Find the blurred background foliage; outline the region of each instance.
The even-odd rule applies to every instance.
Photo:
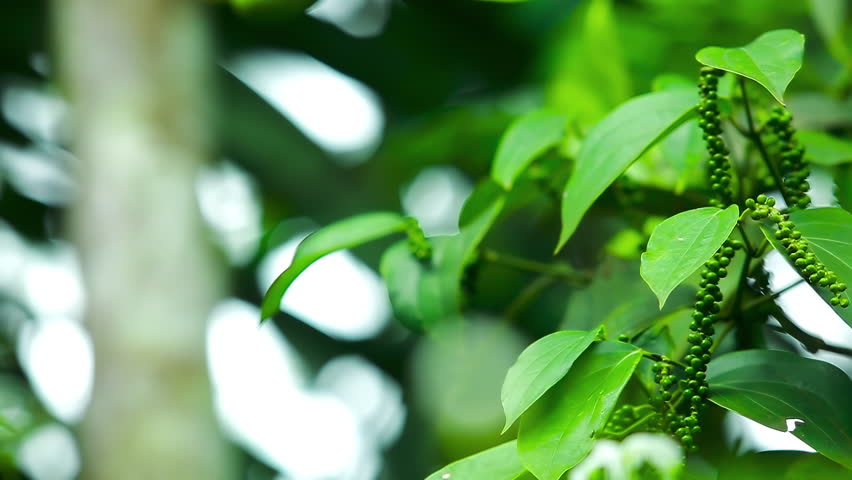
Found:
[[[217,153],[197,184],[201,211],[230,271],[230,297],[212,314],[209,355],[242,362],[210,359],[213,387],[237,400],[218,410],[228,436],[241,451],[241,479],[419,479],[449,461],[501,442],[500,386],[506,370],[529,341],[560,327],[586,328],[630,312],[654,310],[654,297],[624,265],[608,260],[585,293],[573,296],[574,287],[554,280],[538,286],[536,301],[520,305],[509,303],[537,280],[534,275],[489,262],[480,266],[470,301],[471,323],[442,343],[433,343],[391,321],[384,289],[375,273],[385,241],[333,257],[284,302],[284,313],[258,332],[256,309],[267,284],[285,265],[296,240],[319,225],[367,210],[395,210],[418,217],[427,234],[453,233],[462,201],[488,170],[502,132],[517,115],[542,107],[567,114],[574,135],[540,162],[543,168],[576,151],[578,138],[620,102],[670,81],[696,78],[695,52],[706,45],[739,46],[770,29],[791,28],[807,35],[805,63],[789,90],[789,105],[801,127],[826,129],[840,139],[852,134],[852,72],[850,12],[845,1],[805,1],[539,0],[518,3],[457,0],[237,0],[204,4],[216,54],[210,122]],[[0,364],[5,375],[0,379],[0,465],[33,478],[74,478],[79,465],[72,431],[86,403],[91,364],[85,332],[80,326],[83,299],[72,247],[65,241],[64,214],[75,193],[66,104],[52,67],[51,11],[46,1],[8,2],[0,19]],[[660,218],[702,204],[660,166],[682,161],[680,149],[658,152],[650,173],[636,169],[632,186],[609,189],[559,259],[583,270],[596,268],[605,253],[635,259],[638,244]],[[549,263],[559,227],[558,201],[536,197],[503,219],[486,241],[490,248]],[[740,449],[771,448],[740,432],[710,431],[707,442],[719,447],[707,457],[723,458]],[[852,172],[847,165],[825,173],[840,202],[850,202]],[[643,194],[636,208],[625,212],[620,206],[625,187]],[[613,305],[613,288],[632,298],[629,305]]]

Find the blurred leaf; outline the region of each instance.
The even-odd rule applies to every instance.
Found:
[[[586,212],[607,187],[634,161],[658,142],[694,115],[698,95],[691,89],[676,89],[642,95],[623,104],[594,127],[582,145],[574,172],[564,189],[562,207],[562,227],[556,251],[561,249],[574,232]]]
[[[351,248],[405,229],[407,223],[405,219],[398,214],[390,212],[374,212],[360,215],[341,220],[321,228],[304,239],[297,248],[291,265],[275,279],[263,299],[261,310],[261,321],[274,315],[279,310],[281,301],[288,288],[299,275],[315,261],[332,252],[343,249]]]
[[[560,380],[564,377],[576,360],[591,344],[597,336],[597,331],[560,331],[543,337],[528,347],[522,352],[517,361],[508,371],[502,389],[501,397],[506,417],[506,423],[503,429],[503,434],[516,421],[518,417]]]
[[[749,418],[766,426],[783,432],[788,430],[788,421],[797,420],[793,434],[825,456],[852,469],[852,411],[849,407],[849,400],[852,396],[852,380],[841,370],[835,366],[822,361],[804,358],[789,352],[766,350],[747,350],[722,355],[710,363],[707,378],[711,390],[710,401]]]
[[[272,11],[279,13],[295,14],[306,11],[317,0],[230,0],[230,3],[237,9],[243,11],[251,11],[255,10]]]
[[[566,471],[578,464],[591,450],[595,442],[595,434],[603,428],[620,394],[641,358],[641,351],[628,344],[604,341],[594,344],[580,356],[566,376],[522,415],[518,440],[518,452],[523,464],[541,480],[556,480]]]
[[[482,197],[472,195],[463,209],[469,211],[465,216],[470,221],[462,227],[457,235],[432,237],[428,239],[432,247],[431,261],[427,264],[414,257],[406,242],[400,242],[388,249],[382,257],[380,271],[388,287],[388,292],[394,312],[398,319],[408,327],[418,331],[429,330],[442,320],[458,315],[461,311],[461,281],[466,267],[476,260],[479,244],[501,212],[505,201],[505,195],[491,195],[492,189],[486,186],[481,189]],[[476,207],[467,206],[476,201]]]
[[[558,144],[563,137],[565,128],[566,118],[562,115],[545,112],[533,112],[519,118],[509,127],[502,138],[496,154],[491,173],[492,178],[506,189],[511,189],[515,180],[537,156]]]
[[[686,211],[669,218],[658,225],[651,235],[646,252],[641,257],[641,276],[658,298],[660,309],[664,305],[671,291],[699,269],[718,249],[729,236],[737,224],[739,209],[735,204],[723,210],[715,207],[706,207]]]
[[[484,212],[488,211],[493,204],[506,194],[506,192],[501,185],[491,178],[487,178],[480,182],[474,189],[465,201],[459,216],[459,227],[461,229],[481,216]]]
[[[731,72],[756,81],[763,86],[783,105],[784,92],[796,73],[801,68],[804,51],[804,36],[793,30],[786,29],[766,32],[744,47],[731,48],[713,47],[705,47],[696,54],[696,60],[705,65]]]
[[[850,65],[849,52],[845,42],[845,27],[848,19],[847,14],[847,8],[848,0],[809,0],[810,13],[819,33],[832,56],[838,61],[843,64]]]
[[[608,112],[632,96],[631,76],[622,54],[618,37],[619,29],[614,18],[612,0],[585,0],[576,12],[570,15],[553,42],[554,50],[547,58],[546,67],[552,69],[551,78],[548,88],[548,103],[567,115],[572,120],[584,126],[598,121]]]
[[[449,479],[466,480],[515,480],[526,471],[518,459],[516,441],[511,441],[498,446],[455,462],[430,475],[426,480],[445,480]]]
[[[852,142],[844,139],[839,139],[820,131],[811,131],[805,130],[796,132],[796,137],[806,148],[806,155],[811,162],[818,165],[829,166],[852,162]]]
[[[693,302],[694,288],[686,285],[674,290],[666,307],[661,312],[656,297],[647,287],[639,275],[638,263],[634,261],[604,261],[598,268],[590,285],[584,289],[576,291],[570,296],[561,328],[573,330],[590,330],[602,324],[606,329],[608,336],[613,337],[623,333],[632,334],[648,326],[657,319]],[[618,295],[612,294],[619,291]]]
[[[847,211],[852,211],[852,165],[843,165],[835,168],[834,171],[835,195],[838,201],[839,205]]]
[[[736,457],[723,463],[719,473],[719,480],[799,480],[803,479],[814,480],[833,480],[852,475],[847,469],[821,455],[798,451],[767,451],[769,452],[751,453]]]

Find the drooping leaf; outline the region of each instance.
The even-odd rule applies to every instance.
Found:
[[[275,279],[264,296],[261,309],[261,320],[271,317],[278,311],[282,298],[294,280],[315,261],[332,252],[343,249],[351,248],[396,232],[402,232],[406,226],[406,220],[398,214],[390,212],[374,212],[351,217],[331,224],[321,228],[304,239],[297,248],[291,265]]]
[[[521,416],[518,443],[518,451],[522,464],[540,480],[557,480],[564,472],[578,464],[591,450],[595,442],[594,434],[603,427],[619,396],[641,358],[641,351],[628,344],[605,341],[594,344],[582,354],[565,377]]]
[[[649,240],[647,250],[641,257],[641,275],[651,289],[658,296],[660,308],[664,305],[671,291],[701,267],[716,251],[729,236],[736,225],[740,211],[735,204],[723,210],[713,207],[705,207],[682,212],[660,223],[654,230]]]
[[[794,30],[784,29],[764,33],[746,46],[733,48],[707,47],[700,50],[696,55],[697,61],[705,65],[734,73],[753,80],[767,89],[779,103],[784,104],[784,92],[795,75],[801,67],[804,50],[804,36]]]
[[[582,144],[574,171],[563,191],[562,212],[562,228],[557,250],[561,249],[574,232],[581,219],[593,203],[614,180],[634,161],[663,138],[693,116],[698,95],[691,89],[673,89],[639,96],[623,104],[596,125]]]
[[[842,370],[826,362],[804,358],[789,352],[766,350],[749,350],[734,352],[721,356],[710,363],[707,376],[711,392],[710,401],[776,430],[787,431],[795,425],[793,434],[822,454],[848,468],[852,468],[852,411],[849,407],[849,400],[852,396],[852,381]]]
[[[518,459],[516,441],[511,441],[465,458],[450,464],[428,476],[425,480],[515,480],[526,471]]]
[[[534,112],[518,118],[507,130],[501,140],[492,166],[491,177],[506,189],[511,189],[516,178],[535,158],[554,146],[561,140],[564,134],[566,119],[563,115],[545,112]]]
[[[598,333],[594,331],[560,331],[541,338],[522,352],[517,361],[509,370],[502,387],[501,398],[506,417],[506,423],[503,430],[504,433],[517,419],[525,411],[563,377],[570,369],[574,362],[591,344]]]
[[[814,164],[826,166],[833,166],[852,162],[852,141],[836,138],[830,135],[820,131],[811,131],[805,130],[797,132],[797,139],[806,147],[806,157]]]
[[[428,330],[442,320],[455,316],[461,312],[461,280],[465,269],[476,257],[478,246],[498,216],[505,201],[505,195],[498,195],[490,198],[490,203],[484,203],[477,208],[478,215],[470,214],[470,222],[461,227],[459,234],[448,236],[436,236],[428,239],[432,247],[431,261],[423,262],[413,256],[406,242],[399,242],[388,249],[382,257],[380,271],[388,287],[389,297],[396,317],[408,327],[419,331]]]
[[[791,213],[790,218],[808,242],[810,247],[819,260],[838,275],[844,282],[852,283],[852,214],[840,208],[815,208]]]

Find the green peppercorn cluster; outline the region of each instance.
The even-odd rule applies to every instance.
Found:
[[[431,245],[426,238],[425,235],[416,219],[412,218],[407,218],[406,221],[405,229],[407,236],[409,249],[416,257],[422,260],[426,260],[430,258],[432,253]]]
[[[833,295],[830,300],[830,305],[846,308],[850,305],[849,299],[844,293],[848,286],[839,280],[836,274],[819,261],[811,250],[808,243],[790,219],[788,214],[783,213],[774,207],[775,199],[762,194],[755,199],[747,199],[745,203],[746,207],[752,209],[751,217],[755,220],[768,219],[776,224],[775,238],[779,240],[785,248],[790,259],[800,274],[814,287],[827,288]]]
[[[724,207],[733,203],[733,195],[731,189],[731,166],[729,158],[730,153],[721,136],[722,132],[717,92],[719,77],[723,75],[724,71],[704,66],[701,70],[698,84],[701,97],[698,108],[700,117],[699,123],[710,156],[707,169],[708,183],[713,193],[713,198],[709,201],[712,206]]]
[[[778,188],[782,188],[791,207],[806,208],[810,203],[810,198],[806,193],[810,187],[807,181],[810,172],[808,162],[804,156],[805,150],[798,142],[795,137],[795,128],[791,125],[792,117],[787,110],[779,106],[775,106],[766,124],[770,133],[773,134],[778,151],[779,159],[779,167],[784,185]]]
[[[625,405],[614,411],[606,425],[605,430],[612,433],[617,434],[622,432],[635,423],[638,419],[635,408],[631,405]]]

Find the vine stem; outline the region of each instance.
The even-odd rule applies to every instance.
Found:
[[[603,431],[602,434],[620,439],[624,437],[633,432],[644,425],[655,416],[656,416],[656,412],[653,412],[639,419],[634,423],[620,432]]]
[[[579,272],[568,266],[563,264],[550,264],[527,259],[499,252],[489,249],[484,249],[480,252],[483,260],[496,264],[520,270],[532,272],[560,278],[569,283],[582,286],[588,284],[591,279],[590,275],[583,272]]]
[[[764,162],[769,170],[783,197],[788,206],[791,205],[784,188],[783,182],[780,175],[776,170],[769,157],[769,155],[759,133],[755,127],[747,92],[746,81],[744,77],[739,77],[739,79],[747,122],[748,127],[747,136],[756,146]]]

